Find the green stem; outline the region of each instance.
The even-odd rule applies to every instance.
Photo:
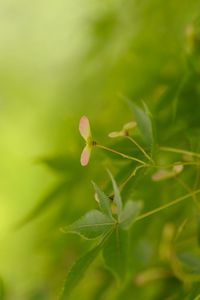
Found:
[[[192,196],[192,195],[196,195],[196,194],[200,193],[200,189],[199,189],[195,191],[191,193],[190,193],[178,198],[173,201],[171,201],[171,202],[161,206],[157,208],[143,214],[139,216],[134,220],[137,221],[138,221],[145,218],[150,216],[154,214],[167,208],[177,204],[186,199]]]
[[[139,165],[141,166],[137,166],[132,172],[125,180],[121,185],[120,188],[120,190],[124,190],[123,189],[130,180],[134,177],[135,177],[136,174],[139,169],[146,167],[148,167],[148,165]]]
[[[145,165],[147,164],[143,161],[131,156],[125,154],[118,151],[105,146],[101,145],[97,143],[95,146],[110,152],[114,153],[123,157],[124,158],[135,161],[143,165]]]
[[[187,191],[190,193],[194,192],[193,191],[182,179],[177,176],[175,176],[176,181]],[[200,205],[196,197],[197,196],[192,194],[191,196],[195,205],[197,206],[198,210],[199,212],[200,210]]]
[[[168,147],[161,147],[163,146],[159,147],[159,149],[163,151],[177,153],[182,154],[189,155],[193,156],[198,157],[200,158],[200,154],[198,153],[193,152],[185,150],[179,149]]]
[[[133,138],[127,135],[126,138],[130,140],[144,155],[148,160],[152,161],[152,159],[143,148],[140,144],[136,142]]]
[[[185,166],[190,165],[200,166],[200,164],[196,162],[183,162],[179,161],[181,162],[176,162],[166,165],[150,165],[154,168],[169,168],[173,167],[177,165],[181,165]]]

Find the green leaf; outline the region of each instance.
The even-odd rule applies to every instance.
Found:
[[[183,269],[187,274],[188,275],[194,275],[198,276],[199,279],[200,277],[200,257],[198,256],[194,253],[188,252],[183,252],[185,253],[180,253],[178,256],[179,259]]]
[[[129,229],[132,224],[137,216],[138,216],[142,207],[142,202],[138,201],[131,201],[131,200],[126,203],[124,208],[119,217],[120,227],[126,230]]]
[[[127,232],[121,229],[119,225],[118,224],[105,244],[103,251],[103,255],[105,262],[106,266],[120,279],[124,279],[126,272],[127,267],[127,263],[126,258],[127,260],[128,239]]]
[[[106,241],[109,237],[111,233],[111,231],[109,231],[102,239],[99,244],[76,261],[67,275],[64,285],[63,289],[59,298],[59,300],[64,300],[68,299],[69,296],[72,291],[83,277],[86,271],[91,264],[99,253]]]
[[[65,181],[55,185],[47,194],[47,195],[42,198],[41,200],[29,214],[15,226],[15,228],[19,228],[25,225],[35,219],[45,211],[55,200],[55,199],[59,197],[63,194],[68,190],[68,182]]]
[[[87,239],[94,239],[100,236],[111,229],[115,223],[114,224],[114,220],[97,210],[92,210],[87,213],[82,217],[78,220],[68,227],[63,229],[64,232],[75,233]]]
[[[96,193],[98,197],[99,203],[100,208],[103,213],[108,216],[112,219],[113,218],[112,215],[110,199],[108,197],[94,182],[92,182]]]
[[[109,170],[108,169],[108,173],[111,179],[113,187],[114,193],[114,201],[118,209],[118,216],[121,213],[123,205],[122,202],[120,192],[116,182],[113,176]]]
[[[184,300],[200,300],[200,287],[199,282],[194,284],[193,285],[192,289],[190,293],[190,294],[187,295],[185,299],[184,297]]]
[[[154,141],[153,128],[152,123],[149,112],[147,111],[147,107],[145,104],[145,111],[141,109],[138,105],[134,104],[132,101],[128,100],[127,99],[129,106],[133,112],[137,123],[140,131],[144,140],[145,144],[151,148],[153,147]]]
[[[41,163],[48,167],[51,170],[57,173],[62,174],[66,176],[66,174],[69,174],[69,170],[76,169],[77,169],[77,160],[73,157],[68,154],[64,154],[66,155],[59,155],[48,157],[41,157],[36,160],[36,162]]]
[[[5,296],[4,285],[2,278],[0,276],[0,299],[3,300]]]

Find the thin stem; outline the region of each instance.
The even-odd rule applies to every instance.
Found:
[[[179,161],[181,162],[176,162],[166,165],[151,165],[152,167],[157,168],[170,168],[175,166],[176,165],[181,165],[185,166],[190,165],[200,166],[200,163],[194,162],[185,162]]]
[[[152,159],[143,148],[140,144],[136,142],[133,138],[127,135],[126,138],[130,140],[144,155],[148,160],[152,161]]]
[[[139,165],[141,166],[137,166],[132,172],[125,180],[120,186],[120,190],[124,190],[123,189],[132,178],[135,177],[138,170],[145,167],[148,167],[148,165]]]
[[[190,193],[194,192],[193,191],[182,179],[177,176],[175,176],[176,181],[187,191]],[[200,205],[196,197],[196,195],[192,194],[191,196],[193,200],[199,211],[200,211]]]
[[[141,166],[137,166],[131,173],[124,181],[125,182],[122,182],[119,186],[120,191],[122,191],[126,185],[136,174],[139,169],[146,167],[148,167],[148,165],[139,165]],[[111,199],[114,197],[114,193],[111,193],[109,196],[110,200]]]
[[[193,189],[196,189],[197,188],[200,177],[200,168],[198,163],[196,166],[197,167],[196,176],[194,184]]]
[[[193,156],[198,157],[200,158],[200,154],[198,153],[193,152],[185,150],[179,149],[168,147],[161,147],[163,146],[159,147],[159,149],[163,151],[177,153],[182,154],[189,155]]]
[[[178,198],[173,201],[171,201],[171,202],[161,206],[157,208],[143,214],[139,216],[134,220],[137,221],[138,221],[145,218],[150,216],[154,214],[167,208],[177,204],[182,201],[192,196],[192,195],[196,195],[196,194],[200,193],[200,189],[199,189],[195,191],[191,193],[190,193]]]
[[[143,165],[145,165],[147,164],[143,161],[131,156],[125,154],[111,148],[98,144],[96,144],[96,147],[98,147],[110,152],[114,153],[123,157],[124,158],[135,161]]]

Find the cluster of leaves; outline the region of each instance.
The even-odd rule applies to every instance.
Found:
[[[200,192],[200,190],[193,191],[186,187],[189,193],[173,201],[155,209],[138,216],[142,207],[141,202],[127,201],[124,207],[123,206],[119,189],[111,173],[109,172],[111,179],[114,193],[112,197],[108,197],[95,183],[93,183],[96,194],[95,194],[100,210],[94,210],[90,211],[80,219],[67,228],[63,229],[64,231],[78,234],[85,239],[100,239],[99,244],[78,260],[73,266],[67,276],[62,293],[60,297],[61,300],[67,299],[72,290],[83,276],[86,270],[100,251],[102,250],[105,264],[123,283],[126,277],[128,250],[128,236],[127,231],[135,221],[145,218],[152,214],[156,213],[189,197],[193,197],[195,204],[198,206],[195,196]],[[137,166],[131,176],[135,176],[138,168],[145,167],[149,169],[157,167],[161,169],[152,175],[152,180],[159,181],[177,177],[177,175],[183,171],[184,162],[171,164],[170,169],[164,165],[164,171],[153,159],[154,152],[158,147],[155,142],[154,133],[150,113],[145,103],[143,109],[128,100],[129,105],[134,114],[145,145],[150,152],[150,156],[135,140],[132,140],[139,148],[150,162],[145,162],[120,153],[122,156],[141,162],[141,165]],[[175,275],[180,279],[185,279],[188,275],[189,281],[193,278],[198,281],[199,277],[199,268],[195,267],[197,270],[197,275],[189,275],[184,271],[184,267],[179,266],[180,262],[188,264],[188,259],[199,263],[199,259],[189,255],[184,255],[177,260],[174,249],[169,241],[174,236],[169,233],[170,238],[166,237],[165,249],[161,255],[165,256],[165,253],[169,251],[167,258]],[[187,154],[191,156],[198,154],[178,149],[166,148],[163,150]],[[122,136],[129,137],[129,132],[124,129],[119,132],[112,133],[111,136]],[[88,133],[90,136],[90,128],[88,122]],[[192,272],[190,264],[189,272]],[[125,183],[130,180],[129,176]],[[155,276],[152,274],[150,273],[150,276]]]
[[[104,259],[107,267],[113,271],[119,279],[124,279],[126,274],[126,267],[128,238],[127,231],[133,223],[140,212],[141,206],[141,202],[129,201],[123,206],[119,190],[113,177],[110,172],[110,176],[113,184],[114,194],[113,200],[116,210],[114,215],[111,208],[111,199],[94,183],[93,183],[100,210],[93,210],[91,211],[63,231],[68,232],[76,233],[87,239],[93,239],[100,238],[100,242],[91,250],[78,260],[72,268],[67,277],[62,294],[60,299],[67,299],[71,291],[82,277],[89,266],[100,251],[102,250]]]
[[[199,256],[199,205],[197,196],[199,184],[199,153],[200,149],[199,134],[200,91],[199,86],[199,19],[196,19],[199,9],[198,1],[171,1],[163,2],[155,0],[145,2],[127,1],[126,5],[110,5],[108,11],[99,15],[94,21],[93,27],[94,41],[90,54],[84,59],[85,65],[77,66],[74,77],[76,82],[78,73],[82,79],[72,98],[83,102],[84,113],[90,114],[89,106],[95,107],[96,122],[96,131],[101,134],[102,123],[113,126],[123,121],[122,104],[116,104],[116,95],[128,95],[131,100],[126,100],[133,113],[138,128],[134,137],[142,146],[143,152],[124,138],[125,127],[117,133],[121,139],[112,140],[110,147],[122,150],[124,155],[118,157],[116,153],[106,152],[106,156],[95,151],[87,171],[79,166],[77,152],[73,157],[67,154],[41,159],[43,163],[56,174],[59,179],[55,187],[48,192],[35,209],[22,223],[26,223],[42,215],[43,211],[50,211],[50,206],[56,208],[44,226],[40,226],[38,232],[45,237],[51,230],[56,231],[67,223],[73,222],[77,216],[90,209],[88,181],[95,177],[95,182],[101,182],[106,201],[96,194],[101,211],[92,211],[64,230],[75,232],[87,239],[97,239],[97,245],[76,262],[67,276],[61,299],[67,299],[72,289],[76,287],[75,293],[80,290],[79,296],[71,299],[78,299],[84,289],[77,285],[88,267],[101,250],[106,265],[123,283],[125,278],[126,260],[130,260],[127,268],[130,279],[115,295],[111,280],[104,276],[99,282],[98,288],[106,291],[102,299],[133,299],[160,299],[193,300],[199,298]],[[55,278],[56,292],[68,266],[72,250],[75,254],[84,252],[89,243],[75,244],[70,234],[61,236],[51,234],[46,245],[52,257],[56,257],[56,264],[50,264],[47,282],[52,282],[52,274],[59,274],[60,278]],[[118,184],[124,203],[124,211],[133,211],[132,207],[139,202],[134,202],[128,205],[130,199],[143,199],[144,213],[136,217],[132,214],[131,221],[141,220],[157,212],[161,213],[153,218],[145,220],[129,228],[129,235],[119,222],[120,216],[116,198],[109,192],[113,193],[102,169],[102,161],[108,164]],[[120,229],[121,252],[122,259],[117,259],[116,228]],[[143,107],[136,105],[137,99],[145,99],[152,112],[156,127],[156,135],[149,110],[144,103]],[[144,160],[143,166],[135,160],[128,160],[134,156],[138,160]],[[166,211],[165,209],[181,202],[183,204]],[[106,213],[105,207],[111,207],[112,216]],[[103,226],[83,226],[93,222]],[[131,252],[127,251],[128,234]],[[91,146],[91,140],[86,140],[87,146]],[[92,299],[101,299],[101,293]],[[106,110],[98,109],[106,105]],[[164,39],[167,47],[163,46]],[[109,297],[112,290],[113,296]],[[164,145],[169,147],[158,147]]]
[[[161,148],[157,143],[155,137],[155,129],[152,122],[152,117],[145,103],[142,108],[131,101],[125,99],[134,115],[143,143],[143,147],[129,135],[128,128],[133,126],[124,126],[122,130],[111,134],[112,137],[117,137],[128,138],[139,149],[145,160],[134,157],[114,150],[114,155],[118,154],[126,159],[133,160],[135,164],[133,171],[119,187],[110,171],[108,171],[112,182],[113,193],[109,196],[93,182],[95,193],[95,197],[99,206],[99,210],[91,210],[78,220],[61,230],[66,233],[75,233],[88,240],[98,240],[95,246],[75,262],[67,276],[59,299],[64,300],[68,298],[72,291],[83,277],[87,269],[102,250],[104,261],[106,266],[115,276],[119,282],[125,283],[132,276],[127,265],[129,254],[129,236],[128,232],[135,221],[144,219],[149,216],[176,204],[188,198],[192,198],[197,212],[198,212],[199,206],[196,196],[200,191],[197,189],[192,189],[178,176],[184,172],[184,166],[191,165],[198,166],[198,162],[192,158],[199,157],[199,153],[178,149],[163,147],[163,151],[172,152],[186,156],[185,160],[172,162],[169,164],[160,164],[156,159]],[[161,278],[170,275],[184,282],[195,282],[200,279],[200,270],[199,257],[195,254],[182,252],[178,254],[174,246],[178,238],[186,226],[187,218],[178,228],[176,234],[173,228],[168,230],[164,231],[163,241],[161,247],[161,259],[168,263],[168,268],[149,270],[135,279],[139,284],[155,277]],[[133,177],[136,181],[140,174],[136,172],[141,168],[145,169],[146,174],[150,175],[152,181],[159,182],[164,180],[175,179],[183,185],[187,193],[170,202],[145,212],[141,216],[142,201],[137,201],[127,200],[123,205],[120,190],[126,190],[125,187]],[[20,225],[28,222],[39,215],[54,199],[59,194],[65,193],[66,189],[66,181],[62,181],[56,189],[43,201],[34,210]],[[81,130],[86,141],[86,148],[99,146],[104,149],[113,151],[112,149],[105,147],[93,142],[90,131],[89,123],[86,119],[87,131]],[[63,172],[63,160],[61,164],[55,163],[56,169]],[[196,286],[191,291],[191,295],[195,294],[197,297],[199,292]],[[52,159],[48,164],[55,169]],[[87,161],[89,161],[89,155]]]

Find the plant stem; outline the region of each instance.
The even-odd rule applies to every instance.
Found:
[[[176,181],[187,191],[190,193],[194,192],[193,191],[182,179],[177,176],[175,176]],[[191,196],[193,200],[193,201],[197,207],[200,212],[200,205],[196,197],[196,195],[192,194]]]
[[[171,203],[168,203],[157,208],[143,214],[139,216],[134,220],[137,221],[138,221],[145,218],[150,216],[154,214],[167,208],[177,204],[182,201],[190,197],[199,193],[200,193],[200,189],[197,190],[176,199],[175,200],[170,202]]]
[[[144,155],[148,160],[152,161],[152,159],[143,148],[140,144],[136,142],[133,138],[127,135],[126,138],[130,140]]]
[[[139,169],[149,166],[147,165],[139,165],[141,166],[137,166],[132,172],[125,180],[120,186],[120,190],[124,190],[123,189],[126,185],[136,174]]]
[[[95,146],[110,152],[114,153],[123,157],[124,158],[135,161],[143,165],[145,165],[147,164],[143,161],[131,156],[125,154],[118,151],[105,146],[101,145],[97,143]]]
[[[200,154],[198,153],[193,152],[185,150],[179,149],[168,147],[161,147],[163,146],[159,147],[160,150],[168,152],[172,152],[182,154],[189,155],[193,156],[198,157],[200,158]]]

